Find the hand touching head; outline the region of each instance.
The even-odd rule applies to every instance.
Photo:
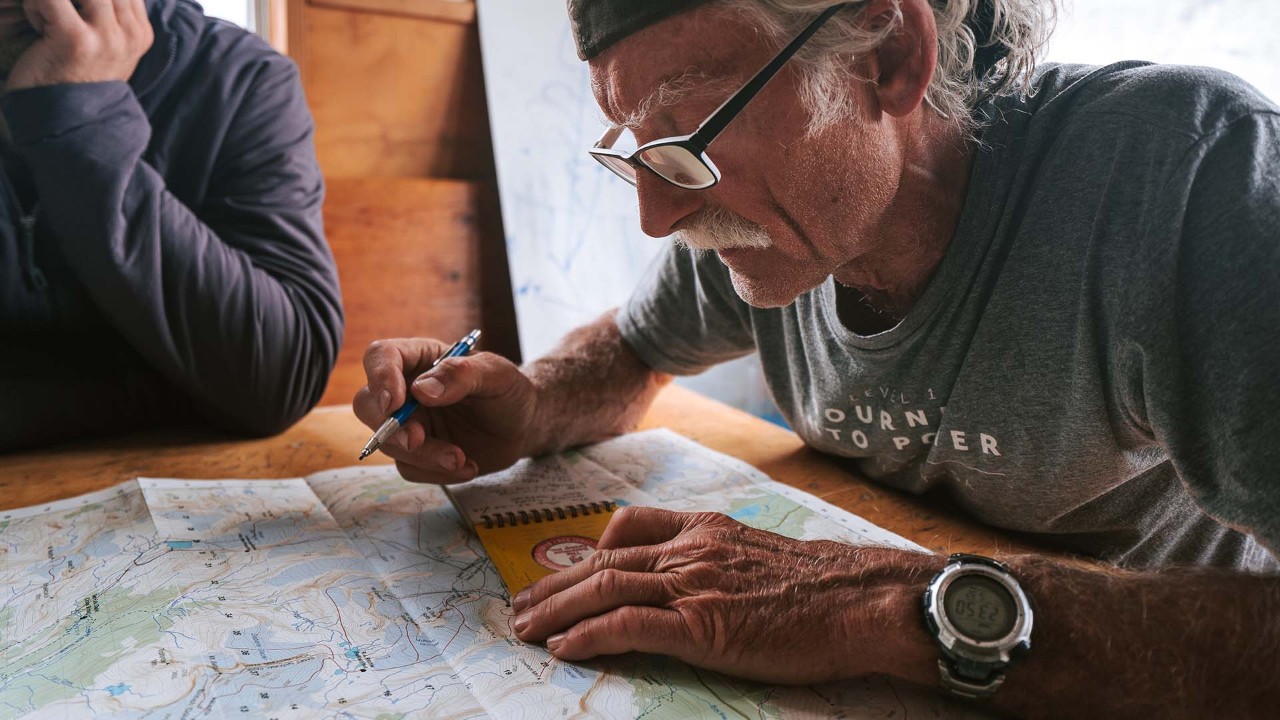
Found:
[[[28,49],[38,36],[24,12],[24,0],[0,0],[0,80],[6,78],[18,58]]]

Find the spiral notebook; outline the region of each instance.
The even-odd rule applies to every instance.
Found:
[[[571,456],[527,461],[508,471],[477,479],[461,485],[446,486],[445,491],[459,512],[473,528],[512,596],[538,579],[581,562],[594,553],[605,528],[623,496],[636,493],[620,479],[579,456]],[[582,472],[598,475],[593,482],[583,482]]]

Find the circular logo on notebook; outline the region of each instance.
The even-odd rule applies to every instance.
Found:
[[[596,540],[580,536],[560,536],[547,539],[539,543],[533,548],[532,555],[534,559],[538,564],[551,570],[558,571],[572,566],[584,560],[595,552]]]

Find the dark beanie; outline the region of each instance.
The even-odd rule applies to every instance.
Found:
[[[638,31],[669,17],[704,4],[710,0],[568,0],[568,9],[579,56],[582,60],[590,60],[619,41]],[[976,40],[975,75],[981,79],[1007,54],[1007,48],[990,44],[994,21],[994,0],[978,0],[968,22]]]
[[[568,0],[568,9],[579,56],[583,60],[590,60],[619,41],[642,29],[667,18],[706,3],[710,0]]]

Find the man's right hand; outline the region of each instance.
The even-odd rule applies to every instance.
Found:
[[[456,483],[508,467],[532,451],[537,391],[528,377],[513,363],[495,354],[485,352],[447,359],[426,373],[433,361],[448,350],[450,344],[433,339],[392,339],[372,342],[363,357],[368,384],[356,393],[352,406],[359,420],[374,430],[407,400],[406,388],[421,406],[380,450],[395,460],[400,474],[409,481],[443,484]]]
[[[9,74],[6,86],[9,91],[48,85],[128,80],[155,38],[144,0],[57,0],[25,0],[24,9],[29,22],[40,37],[16,61]]]

